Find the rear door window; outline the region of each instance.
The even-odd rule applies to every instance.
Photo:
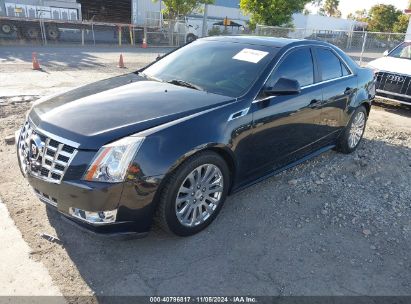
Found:
[[[330,80],[342,77],[342,76],[346,76],[351,74],[347,67],[341,61],[331,50],[323,48],[317,48],[317,59],[319,63],[321,71],[323,81]]]

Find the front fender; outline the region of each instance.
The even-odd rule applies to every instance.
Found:
[[[165,176],[192,155],[202,150],[209,149],[219,149],[234,159],[233,147],[235,144],[232,139],[235,122],[228,122],[229,114],[235,111],[243,105],[239,102],[233,102],[233,103],[219,107],[215,109],[203,112],[181,120],[143,132],[139,135],[146,137],[133,163],[139,167],[140,174],[144,176]]]

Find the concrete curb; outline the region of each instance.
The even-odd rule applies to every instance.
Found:
[[[35,261],[30,258],[30,248],[23,239],[21,234],[11,218],[5,205],[0,198],[0,233],[1,237],[0,248],[0,296],[62,296],[59,290],[52,280],[47,270],[43,264]],[[65,303],[64,297],[60,297],[58,303]]]

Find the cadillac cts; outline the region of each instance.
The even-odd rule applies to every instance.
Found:
[[[97,233],[114,234],[146,234],[149,230],[154,217],[164,229],[182,236],[192,235],[203,229],[215,219],[228,195],[332,148],[344,153],[353,152],[361,141],[375,93],[374,76],[371,70],[361,68],[339,49],[329,44],[314,41],[249,37],[219,37],[198,40],[167,55],[140,71],[104,80],[58,95],[41,99],[33,106],[23,127],[17,134],[18,156],[21,170],[40,199],[72,221]]]

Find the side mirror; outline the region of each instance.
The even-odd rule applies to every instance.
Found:
[[[383,54],[384,56],[388,56],[389,52],[389,50],[386,50]]]
[[[301,88],[299,83],[297,80],[285,78],[280,78],[274,85],[273,87],[268,87],[264,88],[264,93],[269,96],[278,95],[291,95],[298,94],[301,92]]]

